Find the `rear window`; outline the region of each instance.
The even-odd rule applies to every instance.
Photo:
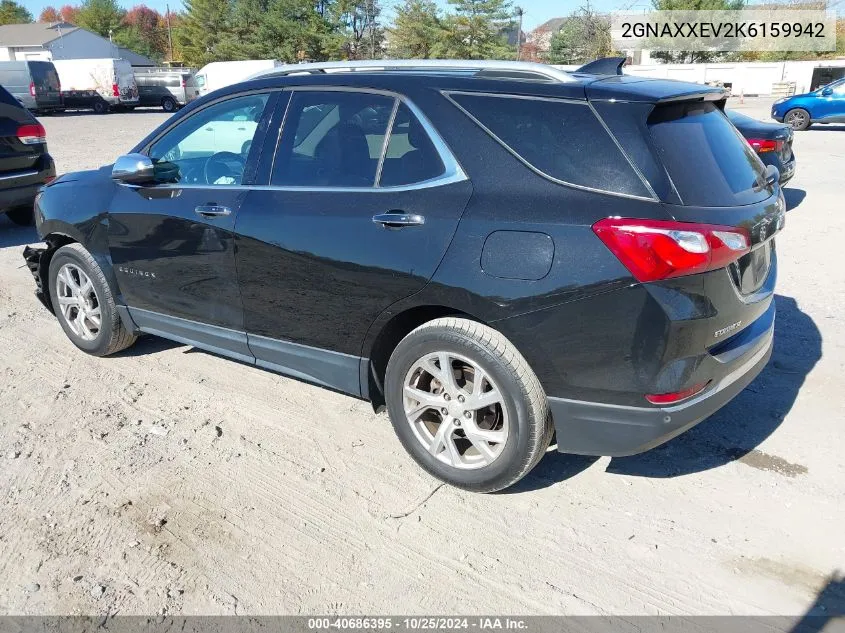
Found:
[[[658,106],[649,117],[648,124],[653,142],[684,204],[694,206],[735,206],[751,204],[765,200],[770,194],[765,185],[765,167],[744,139],[718,107],[711,103],[697,102]]]
[[[653,197],[587,103],[571,102],[554,99],[542,99],[480,94],[452,93],[448,96],[487,129],[508,149],[536,170],[553,179],[565,183],[608,192],[649,198]]]
[[[58,75],[52,63],[46,62],[39,62],[29,62],[30,72],[34,83],[43,89],[48,90],[59,90],[59,80]]]

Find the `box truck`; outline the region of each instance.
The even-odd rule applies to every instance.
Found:
[[[53,60],[60,79],[64,107],[68,109],[92,109],[99,114],[105,113],[114,108],[137,106],[139,102],[138,91],[131,65],[127,60],[110,58],[96,59]]]

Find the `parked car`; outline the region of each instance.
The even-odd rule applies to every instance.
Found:
[[[31,224],[33,219],[33,204],[38,188],[55,178],[55,165],[47,151],[46,136],[43,126],[4,88],[0,86],[0,213],[4,212],[14,223],[22,225]]]
[[[174,112],[194,99],[198,96],[198,90],[192,72],[188,69],[153,68],[155,69],[135,69],[134,74],[138,90],[140,106],[160,106],[166,112]]]
[[[69,109],[92,109],[95,113],[103,114],[114,108],[131,108],[139,105],[138,92],[131,63],[123,59],[102,58],[102,59],[53,60],[60,79],[64,106]]]
[[[815,123],[845,123],[845,77],[809,93],[794,96],[777,100],[772,106],[771,117],[777,121],[787,123],[795,130],[805,130]]]
[[[795,174],[796,161],[792,146],[794,132],[789,125],[772,123],[760,121],[734,110],[726,110],[727,116],[743,136],[765,165],[770,165],[776,167],[780,175],[780,185],[786,184]]]
[[[242,81],[256,73],[277,67],[280,63],[275,60],[242,60],[240,61],[212,62],[202,67],[195,75],[195,81],[200,97],[213,91]]]
[[[0,83],[6,90],[29,110],[38,113],[47,113],[63,110],[59,78],[54,65],[47,61],[2,61],[0,65]]]
[[[63,176],[47,187],[36,203],[36,222],[44,247],[25,249],[25,258],[70,341],[91,355],[106,356],[127,348],[144,332],[169,338],[386,406],[401,443],[426,471],[454,485],[477,491],[499,490],[521,479],[542,458],[556,431],[558,451],[591,455],[627,455],[647,450],[686,430],[728,403],[764,368],[772,351],[776,254],[774,239],[783,226],[785,206],[774,169],[766,169],[723,114],[724,92],[694,83],[567,73],[544,65],[517,62],[383,61],[288,66],[190,103],[109,167]],[[218,149],[216,130],[246,113],[255,125],[239,125],[241,150]]]

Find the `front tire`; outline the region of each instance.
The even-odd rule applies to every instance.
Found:
[[[163,110],[168,113],[173,113],[178,109],[178,105],[174,99],[169,97],[165,97],[162,101],[161,105]]]
[[[95,114],[104,114],[108,113],[110,108],[108,104],[104,101],[100,100],[93,103],[93,110]]]
[[[800,108],[796,108],[787,112],[784,118],[784,122],[791,126],[795,131],[803,131],[810,127],[811,123],[811,116],[807,110]]]
[[[518,350],[500,333],[486,325],[465,319],[449,317],[434,320],[415,329],[398,344],[389,361],[385,381],[386,403],[394,429],[406,450],[430,474],[454,486],[475,492],[491,492],[507,488],[525,476],[542,458],[552,438],[553,428],[545,394],[536,376]]]
[[[27,206],[23,207],[20,207],[7,210],[6,213],[7,217],[15,224],[22,226],[29,226],[33,224],[34,220],[34,210],[32,206]]]
[[[70,340],[83,351],[96,356],[108,356],[129,347],[138,339],[125,328],[117,311],[112,292],[102,270],[94,258],[80,244],[74,243],[62,247],[56,251],[50,262],[49,273],[49,289],[52,305],[61,326]]]

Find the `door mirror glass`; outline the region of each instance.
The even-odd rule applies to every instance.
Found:
[[[149,184],[155,182],[155,168],[152,160],[147,156],[137,153],[134,153],[126,155],[120,156],[113,165],[112,174],[112,179],[129,184]]]

